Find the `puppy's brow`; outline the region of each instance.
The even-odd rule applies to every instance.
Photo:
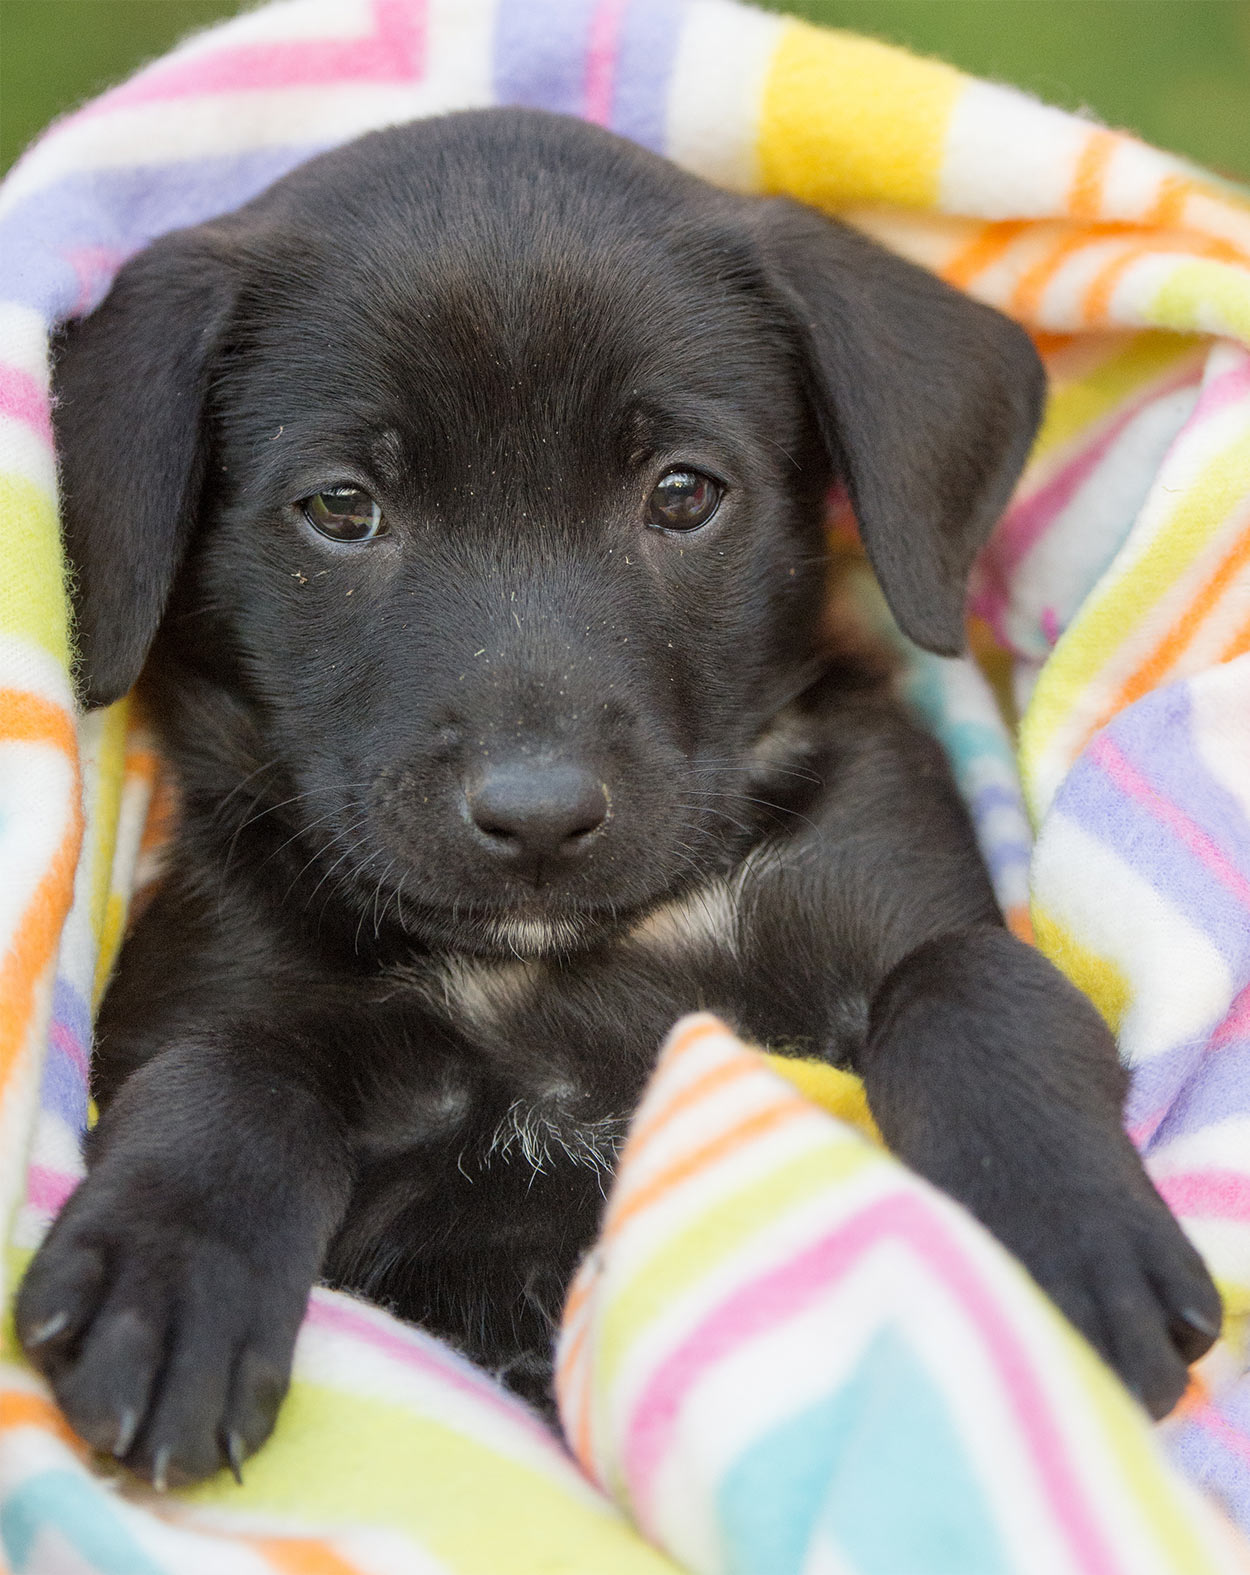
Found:
[[[393,486],[400,482],[403,466],[403,452],[402,441],[397,430],[393,428],[386,428],[375,436],[370,448],[370,456],[383,480]]]

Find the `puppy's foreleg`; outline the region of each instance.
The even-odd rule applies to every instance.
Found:
[[[272,1024],[254,1033],[242,1026],[188,1039],[156,1054],[127,1079],[89,1140],[89,1174],[67,1204],[25,1277],[17,1302],[17,1330],[30,1359],[43,1371],[76,1431],[158,1485],[201,1478],[224,1464],[234,1468],[268,1436],[286,1388],[296,1331],[331,1236],[347,1203],[351,1181],[348,1147],[340,1122],[317,1090],[309,1070],[316,1053],[296,1032],[276,1036]]]
[[[1120,1120],[1126,1083],[1111,1034],[1089,1001],[1036,952],[1003,930],[980,925],[924,943],[891,970],[872,1001],[868,1036],[857,1062],[884,1139],[908,1164],[962,1202],[1010,1248],[1156,1416],[1167,1414],[1186,1386],[1186,1363],[1205,1351],[1220,1324],[1220,1304],[1206,1271],[1147,1176]]]
[[[1008,1246],[1156,1416],[1168,1412],[1186,1385],[1186,1364],[1208,1348],[1220,1323],[1220,1302],[1204,1267],[1154,1188],[1122,1126],[1126,1080],[1112,1035],[1090,1002],[1039,953],[1012,937],[999,921],[967,819],[936,745],[895,714],[849,709],[830,730],[839,743],[823,801],[808,827],[759,863],[744,892],[748,954],[761,999],[801,1024],[810,1047],[861,1072],[872,1111],[888,1144],[904,1161],[964,1204]],[[746,1026],[771,1039],[766,1015],[758,1021]]]

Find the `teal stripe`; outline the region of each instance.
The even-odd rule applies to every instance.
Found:
[[[717,1499],[727,1575],[800,1575],[814,1544],[826,1542],[860,1575],[1010,1575],[1010,1566],[945,1400],[900,1334],[888,1328],[876,1337],[848,1379],[834,1391],[798,1415],[786,1419],[747,1450],[724,1477]]]
[[[48,1537],[70,1545],[100,1575],[167,1575],[163,1568],[154,1563],[132,1536],[116,1512],[108,1494],[84,1475],[67,1470],[49,1470],[28,1479],[6,1497],[0,1508],[0,1543],[16,1575],[24,1571],[42,1543],[46,1556]]]

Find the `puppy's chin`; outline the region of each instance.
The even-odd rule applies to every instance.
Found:
[[[593,949],[623,931],[633,916],[604,911],[518,909],[512,910],[462,906],[454,910],[422,909],[413,913],[405,907],[404,928],[410,935],[435,951],[460,953],[494,960],[564,958]]]

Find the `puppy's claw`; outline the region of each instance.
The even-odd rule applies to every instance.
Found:
[[[123,1414],[112,1451],[115,1458],[122,1460],[129,1452],[138,1429],[138,1413],[129,1407]]]
[[[61,1310],[35,1326],[23,1337],[23,1343],[27,1349],[37,1347],[54,1338],[69,1326],[69,1315],[67,1311]]]
[[[1178,1315],[1179,1321],[1200,1335],[1212,1341],[1218,1337],[1221,1327],[1220,1321],[1213,1320],[1200,1310],[1192,1306],[1186,1306]]]
[[[1169,1331],[1175,1347],[1188,1364],[1200,1359],[1210,1348],[1220,1333],[1220,1323],[1190,1304],[1172,1317]]]
[[[224,1450],[228,1466],[237,1484],[243,1486],[242,1464],[243,1456],[243,1442],[238,1432],[230,1431],[226,1436]]]
[[[168,1470],[173,1450],[168,1446],[163,1446],[155,1452],[152,1477],[152,1485],[157,1492],[163,1493],[167,1490],[168,1482]]]

